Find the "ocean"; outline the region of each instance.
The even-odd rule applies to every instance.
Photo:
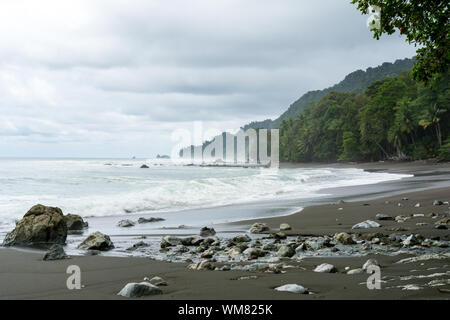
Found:
[[[154,215],[170,217],[167,227],[200,222],[205,219],[210,223],[217,223],[258,217],[258,213],[253,210],[239,210],[238,214],[222,214],[223,210],[216,210],[218,214],[192,218],[192,214],[186,214],[186,219],[179,213],[187,210],[247,204],[254,207],[254,203],[276,200],[301,200],[328,196],[320,190],[332,187],[353,186],[401,179],[409,175],[370,172],[366,172],[361,169],[312,168],[284,169],[204,167],[177,165],[167,159],[128,160],[124,159],[0,159],[0,222],[2,226],[9,226],[22,217],[30,207],[38,203],[46,205],[60,207],[64,213],[72,213],[87,217],[118,217],[138,215]],[[287,214],[302,207],[297,205],[289,208],[272,208],[269,213],[261,211],[261,217]],[[149,169],[141,169],[141,164],[147,164]]]

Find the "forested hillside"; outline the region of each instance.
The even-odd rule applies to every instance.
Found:
[[[280,160],[300,162],[317,161],[325,162],[340,161],[369,161],[393,158],[398,159],[419,159],[439,156],[450,160],[450,109],[449,74],[444,75],[435,88],[429,88],[414,81],[408,71],[397,76],[376,81],[371,84],[361,94],[354,88],[348,92],[331,91],[296,117],[283,121],[280,127]]]
[[[306,93],[296,101],[290,105],[287,111],[283,113],[280,117],[275,120],[268,119],[264,121],[250,123],[243,127],[244,130],[251,128],[268,128],[278,128],[282,121],[299,116],[303,111],[305,109],[309,107],[311,103],[317,102],[327,94],[334,91],[339,92],[348,92],[361,93],[372,83],[383,78],[397,75],[403,72],[411,70],[411,69],[415,60],[406,58],[407,59],[398,60],[393,63],[383,63],[382,65],[372,68],[368,68],[366,71],[358,70],[349,74],[339,83],[329,88],[322,90],[311,91]]]

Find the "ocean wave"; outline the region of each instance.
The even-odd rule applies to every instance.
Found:
[[[19,164],[11,164],[8,172],[3,165],[1,170],[4,174],[3,178],[8,184],[0,183],[0,216],[17,218],[22,216],[33,205],[37,203],[61,207],[65,213],[76,213],[85,216],[99,216],[122,215],[128,213],[137,213],[177,211],[186,209],[211,207],[273,199],[303,199],[321,196],[320,190],[331,187],[351,186],[400,179],[409,175],[366,172],[360,169],[275,169],[211,168],[172,166],[166,163],[163,167],[159,167],[142,170],[138,166],[142,161],[133,162],[134,167],[105,166],[106,160],[91,161],[45,161],[42,167],[42,162],[23,162]]]

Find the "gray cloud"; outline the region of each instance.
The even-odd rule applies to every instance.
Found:
[[[324,0],[320,1],[279,0],[259,1],[218,0],[127,1],[20,1],[4,0],[0,5],[0,150],[0,156],[124,156],[135,155],[148,156],[171,151],[171,132],[178,128],[190,129],[194,120],[204,121],[206,127],[213,127],[221,130],[239,127],[247,122],[277,116],[306,91],[327,87],[341,80],[347,74],[355,70],[414,55],[414,47],[409,46],[398,36],[386,37],[379,41],[373,40],[365,25],[366,19],[347,1]]]

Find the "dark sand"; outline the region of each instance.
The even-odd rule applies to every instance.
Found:
[[[428,287],[423,285],[435,279],[450,279],[450,274],[436,277],[424,277],[401,281],[400,276],[425,275],[450,272],[450,258],[439,260],[435,259],[405,264],[394,263],[410,255],[389,256],[377,255],[360,257],[318,258],[311,257],[298,262],[285,261],[290,265],[295,265],[302,268],[286,269],[286,273],[279,274],[239,271],[194,271],[186,269],[186,264],[162,262],[144,258],[119,258],[96,256],[82,256],[60,261],[42,261],[42,253],[0,248],[0,299],[126,299],[116,295],[127,282],[141,282],[144,277],[160,276],[167,280],[168,286],[162,288],[164,295],[145,297],[140,299],[251,299],[259,300],[292,299],[450,299],[450,294],[439,291],[438,288],[450,289],[450,284],[439,287]],[[308,235],[330,235],[342,231],[351,232],[351,227],[356,223],[369,219],[374,220],[377,213],[383,213],[391,215],[408,215],[416,213],[448,215],[449,206],[432,206],[433,200],[438,199],[444,201],[450,201],[450,188],[439,188],[367,201],[309,207],[298,213],[290,216],[267,219],[263,220],[276,231],[282,222],[288,222],[294,229],[289,234]],[[382,227],[359,232],[379,232],[387,234],[393,233],[389,228],[398,226],[408,229],[407,234],[418,233],[428,237],[434,236],[449,239],[450,230],[434,230],[435,219],[426,217],[411,219],[401,224],[394,221],[381,221]],[[368,290],[366,286],[367,274],[347,275],[344,271],[344,267],[360,268],[365,261],[372,257],[380,261],[383,282],[381,290]],[[83,289],[79,290],[68,290],[66,286],[67,277],[66,270],[68,265],[77,265],[81,268]],[[301,295],[276,291],[272,288],[293,282],[308,288],[315,294]],[[406,164],[396,168],[405,172],[417,172],[427,170],[443,170],[447,172],[450,166],[446,164],[419,167],[419,165]],[[315,266],[324,262],[333,263],[340,272],[329,274],[312,272]],[[409,284],[422,285],[422,290],[404,290],[392,287],[403,286]],[[258,279],[234,280],[238,277],[255,275]],[[246,227],[255,221],[238,222]],[[429,225],[418,227],[418,222],[425,222]],[[420,208],[413,208],[418,201],[422,204]],[[399,208],[398,203],[404,204]]]

